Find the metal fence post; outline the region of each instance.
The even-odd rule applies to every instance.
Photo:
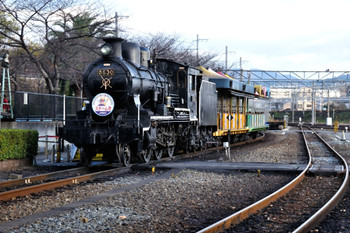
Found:
[[[40,116],[41,120],[42,122],[44,118],[43,113],[43,109],[45,108],[41,108],[40,111],[41,118]],[[43,100],[44,96],[41,96],[40,101],[41,101],[40,106],[45,106],[43,104]]]
[[[66,95],[64,95],[63,98],[63,125],[65,125],[66,115]]]
[[[48,159],[48,135],[46,135],[45,138],[45,159]]]
[[[55,160],[55,144],[53,144],[52,147],[52,157],[51,161],[54,162]]]
[[[56,138],[57,151],[56,156],[56,162],[59,163],[61,162],[61,154],[60,150],[61,146],[60,148],[60,143],[57,137]]]

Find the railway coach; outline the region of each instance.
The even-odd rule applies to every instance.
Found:
[[[245,140],[249,137],[255,138],[257,136],[258,132],[267,129],[266,120],[268,116],[268,96],[258,95],[255,94],[255,88],[253,85],[244,83],[234,79],[227,75],[223,75],[210,69],[205,69],[203,66],[197,67],[202,71],[204,75],[208,76],[210,81],[215,83],[218,93],[217,120],[217,130],[213,134],[221,140],[219,141],[226,141],[235,142]],[[265,91],[268,88],[264,87]]]

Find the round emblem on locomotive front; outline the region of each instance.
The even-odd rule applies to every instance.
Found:
[[[108,94],[104,93],[100,93],[93,98],[92,103],[92,108],[95,113],[99,116],[108,116],[113,110],[115,105],[114,102],[113,98]]]

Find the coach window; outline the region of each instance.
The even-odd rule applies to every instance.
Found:
[[[243,98],[240,97],[239,100],[239,113],[243,113]]]
[[[231,100],[231,109],[232,113],[236,114],[237,112],[237,105],[236,107],[237,103],[236,97],[232,97]]]
[[[247,101],[247,113],[252,113],[253,110],[252,103],[250,100],[250,99],[245,100]]]
[[[217,106],[217,113],[221,113],[222,111],[222,97],[218,97]]]
[[[223,108],[223,113],[228,113],[228,109],[229,111],[228,107],[228,103],[229,99],[228,96],[224,95],[226,96],[223,96],[223,106],[222,104]]]
[[[177,71],[177,87],[183,89],[187,87],[186,82],[187,81],[186,78],[187,74],[186,76],[186,72],[185,70],[181,70],[181,69]]]

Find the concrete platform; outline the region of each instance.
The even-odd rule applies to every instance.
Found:
[[[36,166],[49,166],[68,167],[75,167],[79,165],[79,161],[68,161],[67,153],[65,152],[61,152],[61,158],[60,162],[57,162],[56,158],[56,154],[55,156],[52,156],[52,154],[46,155],[43,153],[39,153],[35,158],[35,160],[33,160],[33,165]]]
[[[142,164],[138,166],[146,166],[160,168],[178,168],[182,169],[186,168],[191,169],[205,169],[214,170],[218,169],[231,170],[248,170],[275,171],[280,171],[299,172],[305,169],[306,164],[288,164],[266,163],[259,163],[237,162],[227,162],[205,161],[190,161],[186,162],[168,162],[160,163],[155,165],[147,164]]]
[[[309,170],[310,172],[318,174],[321,173],[344,173],[345,171],[345,170],[344,166],[340,165],[325,165],[315,164],[314,166],[313,164]]]
[[[152,168],[150,167],[173,169],[173,168],[184,169],[196,169],[219,170],[234,170],[257,171],[257,170],[264,171],[273,171],[277,172],[281,171],[286,172],[301,172],[306,168],[307,164],[292,164],[270,163],[259,163],[237,162],[227,162],[205,161],[190,161],[186,162],[167,162],[155,164],[141,164],[137,166],[143,167]],[[310,172],[317,173],[340,173],[344,172],[343,166],[337,165],[327,165],[317,166],[315,165],[311,167]]]
[[[247,162],[228,162],[206,161],[185,161],[163,162],[158,162],[154,161],[154,163],[148,164],[143,164],[135,165],[141,168],[143,167],[149,169],[153,167],[167,169],[186,169],[184,168],[193,169],[222,170],[232,170],[255,171],[259,170],[262,171],[272,171],[277,172],[281,171],[288,172],[301,172],[306,168],[307,164],[293,164],[271,163]],[[61,161],[59,162],[56,161],[56,157],[48,156],[43,155],[45,154],[40,154],[36,156],[36,161],[33,161],[33,165],[39,166],[62,167],[74,167],[79,166],[79,161],[68,161],[67,154],[66,152],[61,152]],[[330,174],[335,173],[344,173],[344,167],[340,165],[312,165],[310,172],[319,174],[324,173]],[[96,166],[108,163],[105,161],[92,161],[92,166]]]

